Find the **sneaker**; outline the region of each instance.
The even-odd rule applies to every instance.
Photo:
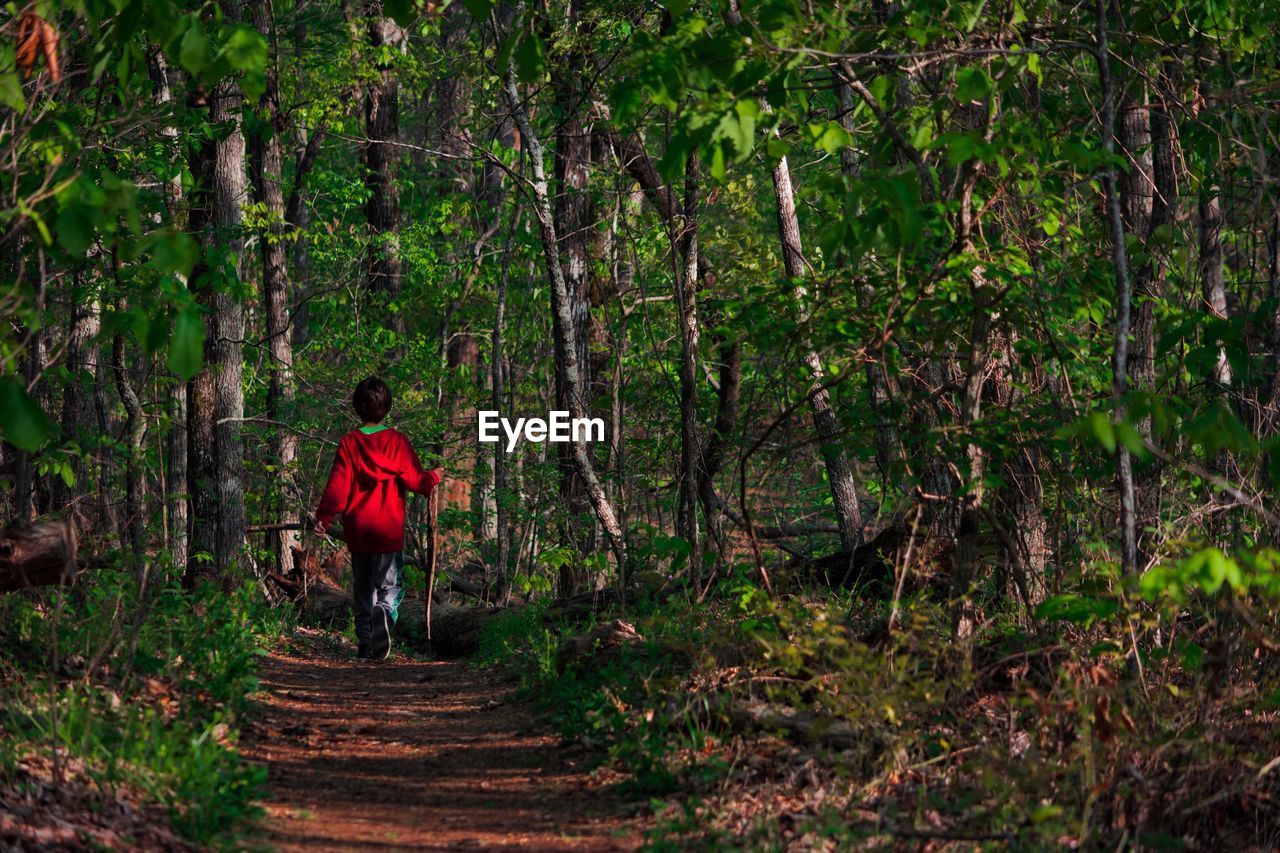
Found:
[[[360,644],[357,651],[356,660],[361,661],[371,660],[369,644]]]
[[[375,606],[371,615],[372,631],[372,636],[370,648],[370,658],[374,660],[382,660],[388,657],[391,643],[390,632],[390,622],[387,609],[381,606]]]

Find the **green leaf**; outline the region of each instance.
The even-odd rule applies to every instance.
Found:
[[[150,265],[162,274],[175,274],[187,277],[200,257],[200,247],[196,240],[185,232],[171,229],[154,232],[148,236],[151,254]]]
[[[170,341],[167,362],[168,370],[184,381],[190,380],[199,371],[202,361],[205,336],[205,328],[201,316],[192,310],[182,310],[175,317],[173,332]]]
[[[212,50],[210,44],[198,19],[193,16],[189,16],[191,21],[180,43],[178,59],[183,68],[190,73],[197,74],[209,64],[212,56]]]
[[[385,14],[393,19],[402,27],[408,27],[419,16],[419,6],[417,0],[384,0],[383,7]]]
[[[60,245],[67,254],[75,258],[83,258],[93,241],[95,229],[90,219],[79,206],[70,206],[59,213],[55,229]]]
[[[957,86],[956,97],[960,102],[965,103],[984,100],[991,93],[994,84],[989,75],[981,68],[970,66],[958,69],[956,73],[956,80]]]
[[[20,79],[16,73],[0,74],[0,103],[8,106],[18,113],[23,113],[26,109],[26,100],[22,88]]]
[[[1099,619],[1107,618],[1118,611],[1118,604],[1114,601],[1073,594],[1063,594],[1048,598],[1036,607],[1036,617],[1043,620],[1060,620],[1083,626]]]
[[[233,69],[243,73],[242,88],[248,98],[255,99],[261,96],[265,90],[265,70],[267,58],[267,45],[263,35],[248,27],[238,25],[232,31],[219,52],[219,59],[223,60]]]
[[[1088,416],[1086,423],[1089,430],[1109,454],[1115,453],[1117,446],[1116,432],[1110,419],[1104,413],[1096,412]]]
[[[539,81],[543,77],[545,68],[545,47],[541,38],[533,33],[527,33],[518,43],[515,50],[515,59],[518,78],[523,82],[529,83]]]
[[[46,438],[49,426],[48,419],[38,402],[27,393],[25,386],[17,377],[10,376],[0,379],[0,433],[17,448],[26,451],[36,451]]]
[[[462,0],[464,6],[476,20],[483,23],[488,21],[489,17],[494,5],[492,0]]]
[[[830,121],[826,122],[810,124],[807,129],[816,146],[828,154],[834,154],[852,144],[852,137],[845,129],[836,122]]]

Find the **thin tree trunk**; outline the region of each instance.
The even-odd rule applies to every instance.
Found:
[[[167,406],[170,423],[165,440],[166,469],[164,498],[168,512],[168,546],[174,566],[186,566],[188,562],[188,543],[189,529],[187,463],[187,432],[186,427],[188,386],[181,382],[174,382],[169,386]],[[152,74],[155,91],[154,99],[157,105],[164,106],[172,102],[171,73],[163,53],[156,50],[152,57]],[[183,204],[182,176],[178,174],[169,180],[165,189],[165,196],[171,223],[179,229],[187,226],[187,216]],[[176,148],[178,129],[170,124],[160,128],[160,135]]]
[[[142,494],[143,486],[143,441],[145,429],[142,407],[137,391],[128,375],[124,335],[118,334],[114,337],[112,351],[112,364],[115,383],[126,413],[125,441],[126,445],[125,470],[126,492],[126,542],[133,558],[140,561],[144,558],[146,545],[145,528],[145,517]]]
[[[266,113],[269,129],[254,135],[251,146],[252,176],[256,200],[265,207],[266,223],[260,234],[263,279],[262,286],[269,354],[266,411],[267,419],[278,424],[291,421],[294,395],[292,342],[289,329],[290,287],[286,257],[285,205],[282,187],[282,163],[280,139],[283,129],[279,100],[279,90],[274,63],[267,62],[266,87],[259,106]],[[294,471],[298,442],[297,434],[288,429],[277,428],[272,443],[273,463],[277,470],[280,505],[275,516],[285,525],[298,521],[300,497],[295,486]],[[269,538],[282,575],[292,569],[292,550],[299,542],[297,531],[281,530],[272,533]],[[261,0],[253,5],[253,26],[272,43],[273,16],[269,0]]]
[[[690,544],[689,575],[694,590],[700,590],[702,565],[697,509],[701,449],[697,433],[697,376],[700,332],[697,310],[698,269],[699,263],[698,224],[699,183],[697,159],[691,155],[686,164],[685,195],[677,230],[673,233],[677,240],[676,291],[681,352],[681,364],[679,372],[681,424],[680,469],[676,523],[676,534]]]
[[[554,161],[556,182],[559,190],[555,200],[554,213],[565,280],[571,302],[573,331],[584,406],[590,410],[591,364],[588,347],[590,340],[590,304],[588,292],[590,277],[589,235],[595,220],[594,206],[588,191],[592,154],[590,134],[582,115],[584,104],[589,105],[581,91],[566,77],[555,93],[560,116],[557,128]],[[568,512],[570,537],[576,549],[584,555],[594,550],[596,526],[590,516],[590,504],[585,484],[577,471],[570,445],[560,445],[558,451],[561,473],[561,494]],[[566,565],[561,569],[559,594],[566,597],[577,593],[584,579],[574,566]],[[557,362],[556,387],[557,406],[567,408],[567,383],[561,364]],[[582,61],[581,54],[574,52],[566,59],[568,67],[578,67]],[[570,4],[570,17],[574,20],[578,10],[576,2]]]
[[[1125,227],[1115,167],[1108,167],[1103,174],[1116,283],[1117,315],[1113,351],[1112,399],[1117,421],[1124,420],[1127,410],[1126,402],[1132,291],[1125,242]],[[1096,54],[1102,99],[1101,133],[1104,152],[1111,157],[1115,151],[1116,93],[1111,75],[1106,0],[1097,0],[1095,11],[1097,38]],[[1137,525],[1134,482],[1129,450],[1122,442],[1118,448],[1118,481],[1122,543],[1122,568],[1126,574],[1135,574],[1138,568]]]
[[[395,303],[401,292],[401,261],[399,239],[399,190],[396,183],[399,154],[396,144],[399,140],[399,84],[395,69],[388,64],[380,63],[378,79],[368,85],[365,102],[365,127],[368,141],[365,146],[365,179],[369,195],[365,212],[371,235],[370,256],[367,281],[369,291],[380,295],[386,304]],[[382,0],[369,0],[367,8],[369,41],[375,52],[387,47],[403,50],[406,34],[391,18],[383,16]],[[405,326],[402,311],[389,309],[383,324],[397,334],[397,350],[403,345]]]
[[[513,60],[509,60],[504,76],[504,95],[523,138],[523,144],[528,153],[532,177],[529,188],[538,222],[544,257],[551,288],[554,351],[565,379],[570,414],[575,418],[583,417],[586,409],[578,363],[578,347],[574,329],[573,305],[558,252],[559,241],[548,188],[542,143],[532,128],[517,87]],[[583,435],[571,442],[576,467],[585,484],[598,520],[609,539],[621,577],[627,573],[625,539],[614,510],[596,474],[590,446]]]
[[[862,520],[852,473],[843,447],[838,419],[833,408],[829,391],[824,388],[812,394],[810,405],[832,496],[843,551],[851,554],[861,542]],[[786,274],[798,282],[807,277],[790,173],[786,157],[782,157],[772,173],[773,185],[777,208],[777,222]],[[821,385],[826,375],[819,354],[806,341],[804,361],[814,388]],[[798,324],[802,326],[809,322],[809,313],[805,303],[807,293],[803,285],[797,285]]]
[[[494,484],[496,557],[495,564],[498,582],[498,599],[504,600],[510,587],[510,541],[507,505],[508,495],[506,450],[501,441],[493,444],[493,472]],[[507,409],[504,403],[504,340],[506,304],[509,279],[513,233],[508,239],[501,263],[501,269],[496,288],[495,311],[491,340],[490,379],[491,403],[493,410],[501,413]],[[518,214],[513,214],[513,232]]]
[[[74,274],[71,295],[71,313],[65,360],[68,376],[63,388],[61,419],[61,433],[63,441],[76,441],[83,452],[72,460],[75,483],[69,487],[59,479],[55,483],[54,506],[59,509],[72,504],[78,494],[87,494],[92,491],[89,485],[89,467],[84,460],[83,451],[98,437],[89,390],[95,385],[99,346],[97,339],[101,325],[98,299],[93,287],[85,284],[95,276],[90,261]]]
[[[1211,188],[1202,197],[1198,205],[1199,219],[1199,265],[1205,303],[1210,314],[1217,319],[1225,321],[1228,317],[1223,261],[1222,231],[1225,224],[1216,188]],[[1224,349],[1220,349],[1212,374],[1213,381],[1221,388],[1226,388],[1232,384],[1232,370]]]

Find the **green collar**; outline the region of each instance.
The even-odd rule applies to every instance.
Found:
[[[358,429],[366,435],[374,434],[388,428],[387,426],[379,424],[374,426],[363,426]]]

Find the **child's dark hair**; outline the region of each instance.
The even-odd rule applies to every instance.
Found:
[[[386,417],[392,406],[392,397],[389,387],[379,377],[369,377],[360,382],[353,393],[352,403],[357,414],[366,422],[379,423]]]

